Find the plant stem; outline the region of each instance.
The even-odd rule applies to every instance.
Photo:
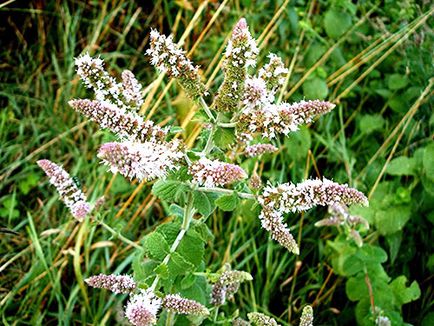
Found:
[[[227,123],[218,123],[218,126],[226,128],[232,128],[236,127],[237,123],[238,122],[231,122]]]
[[[133,247],[140,250],[143,250],[143,248],[136,243],[122,235],[121,233],[115,230],[101,220],[95,219],[96,222],[101,226],[108,231],[114,236],[120,240]]]
[[[212,151],[213,146],[214,148],[214,143],[213,139],[215,131],[215,125],[213,125],[213,126],[208,137],[207,142],[203,151],[203,152],[205,155]]]
[[[207,192],[221,193],[228,194],[232,194],[236,193],[240,198],[247,199],[255,199],[256,197],[255,195],[247,193],[237,192],[233,190],[221,188],[213,187],[198,187],[197,189],[198,191]]]
[[[171,254],[175,252],[181,241],[188,230],[190,225],[191,220],[196,210],[193,207],[193,201],[191,193],[188,194],[186,209],[185,208],[183,220],[180,231],[177,236],[171,247],[169,253],[165,257],[162,262],[162,264],[167,265],[170,259]],[[153,292],[157,287],[158,283],[160,279],[160,275],[157,275],[152,284],[150,288]]]
[[[199,101],[203,109],[211,121],[211,122],[215,123],[216,121],[216,119],[210,110],[208,106],[202,96],[201,98],[200,96]]]

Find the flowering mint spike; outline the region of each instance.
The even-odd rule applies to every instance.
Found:
[[[145,326],[152,325],[156,324],[157,320],[157,315],[159,310],[161,306],[161,299],[155,296],[155,294],[149,291],[143,291],[142,289],[141,294],[133,295],[127,304],[125,311],[125,315],[131,324],[135,326]]]
[[[189,166],[189,173],[193,178],[192,182],[207,187],[213,187],[226,185],[236,181],[239,181],[246,178],[247,176],[246,172],[240,167],[234,164],[226,163],[216,160],[210,160],[206,158],[201,158]]]
[[[240,116],[237,128],[238,132],[253,133],[261,133],[263,138],[273,139],[279,134],[287,135],[290,132],[297,131],[300,125],[312,122],[314,117],[330,112],[335,106],[334,104],[326,101],[315,100],[311,101],[302,101],[291,104],[286,103],[276,104],[268,104],[256,109],[245,108]]]
[[[299,326],[313,326],[313,310],[311,306],[309,305],[308,305],[303,308],[302,315],[301,317]]]
[[[240,285],[240,283],[253,280],[252,276],[248,273],[243,271],[231,270],[227,270],[221,274],[219,278],[212,288],[211,299],[211,303],[216,306],[224,304],[226,301],[226,299],[231,299],[238,290]]]
[[[239,103],[243,100],[244,86],[247,74],[247,67],[255,65],[255,59],[258,52],[257,46],[248,29],[247,23],[245,19],[241,18],[235,26],[232,32],[232,36],[227,45],[225,54],[224,71],[225,76],[222,84],[219,89],[218,94],[215,100],[215,108],[219,111],[237,111]]]
[[[192,100],[197,100],[206,93],[205,87],[201,81],[198,71],[198,67],[193,65],[191,61],[186,57],[185,52],[177,45],[173,41],[172,36],[167,37],[161,34],[157,31],[153,29],[150,35],[150,49],[145,53],[151,57],[151,64],[155,66],[159,71],[167,73],[169,77],[176,78],[187,94]]]
[[[209,312],[207,308],[201,304],[196,301],[184,298],[177,294],[171,294],[165,296],[162,303],[163,307],[164,308],[172,312],[179,314],[195,315],[208,316]]]
[[[283,221],[283,215],[280,213],[271,209],[263,209],[259,216],[260,221],[261,219],[261,224],[264,229],[270,232],[272,238],[278,242],[281,245],[296,255],[299,255],[299,248],[297,243],[292,235],[289,230],[287,226]]]
[[[107,289],[117,294],[124,293],[126,294],[131,292],[136,289],[137,286],[136,283],[132,277],[127,275],[118,275],[110,274],[112,275],[99,274],[86,279],[85,278],[85,282],[90,286],[97,288]]]
[[[277,91],[278,87],[282,86],[288,73],[288,69],[284,67],[284,65],[281,58],[271,52],[268,56],[269,62],[264,67],[259,70],[258,77],[264,80],[265,84],[266,84],[267,90],[274,94]]]
[[[87,117],[91,120],[99,124],[102,129],[108,129],[122,139],[127,139],[131,141],[135,141],[144,142],[149,141],[162,142],[166,138],[167,130],[155,125],[153,121],[147,120],[132,112],[128,112],[109,103],[85,99],[75,99],[68,102],[70,106]]]
[[[249,157],[253,157],[261,155],[265,153],[272,153],[278,150],[278,148],[271,144],[256,144],[248,146],[244,149],[244,154]]]
[[[256,312],[252,313],[248,313],[247,315],[249,320],[256,326],[279,326],[279,325],[276,321],[276,320],[264,314]]]
[[[122,93],[126,101],[128,102],[128,106],[134,108],[137,112],[140,108],[143,103],[143,100],[141,92],[142,86],[135,77],[133,73],[128,70],[124,70],[121,75],[122,79]]]
[[[148,142],[140,143],[125,141],[127,142],[113,142],[104,144],[99,148],[98,157],[102,159],[102,163],[108,166],[113,174],[117,172],[130,179],[146,180],[148,181],[157,178],[164,178],[167,174],[169,170],[177,169],[176,163],[183,157],[183,153],[179,149],[179,143],[175,141],[168,143],[158,143]]]
[[[345,184],[341,185],[325,178],[321,179],[307,180],[298,184],[288,183],[282,184],[276,187],[267,186],[258,200],[263,209],[259,217],[264,228],[271,232],[273,238],[293,253],[298,254],[298,249],[294,240],[286,226],[283,222],[283,214],[291,212],[304,211],[319,205],[324,206],[342,203],[347,205],[354,204],[368,205],[368,201],[364,194]]]
[[[76,184],[68,173],[60,166],[48,160],[45,159],[37,161],[37,163],[44,171],[49,178],[50,176],[50,183],[55,186],[59,193],[62,200],[70,210],[72,214],[77,220],[82,221],[87,214],[91,211],[91,207],[89,203],[86,202],[86,197],[82,191],[78,188]]]
[[[97,100],[109,102],[119,107],[124,108],[126,107],[126,100],[122,92],[122,85],[115,80],[115,78],[111,77],[104,68],[104,61],[99,57],[93,58],[87,53],[85,53],[74,60],[78,74],[86,86],[93,89]]]

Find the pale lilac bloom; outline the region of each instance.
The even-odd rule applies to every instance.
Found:
[[[240,285],[240,283],[253,280],[253,277],[248,273],[243,271],[233,270],[225,270],[220,276],[216,283],[214,283],[212,287],[211,298],[211,303],[216,306],[221,305],[225,303],[227,299],[231,299],[238,290]]]
[[[263,209],[259,217],[261,221],[262,226],[271,233],[273,239],[277,240],[281,244],[292,252],[298,255],[299,250],[283,219],[283,214],[291,212],[304,211],[317,206],[324,206],[342,203],[347,205],[356,204],[367,205],[368,201],[364,194],[345,184],[341,185],[325,178],[323,180],[317,179],[307,180],[299,184],[287,183],[279,185],[276,187],[269,186],[265,187],[263,193],[258,199]]]
[[[135,77],[133,73],[128,70],[124,70],[121,75],[122,81],[122,93],[124,97],[131,107],[135,108],[136,110],[140,109],[141,105],[143,104],[143,100],[141,92],[142,86]]]
[[[248,146],[244,149],[244,154],[249,157],[253,157],[261,155],[267,153],[271,153],[275,152],[279,149],[278,148],[271,144],[256,144]]]
[[[284,84],[287,75],[289,71],[285,68],[281,58],[271,52],[268,56],[269,61],[264,67],[259,70],[258,77],[264,80],[267,86],[267,88],[270,92],[274,93],[278,87]]]
[[[123,293],[130,293],[136,289],[137,285],[133,278],[128,275],[116,275],[112,274],[108,275],[102,274],[94,275],[84,280],[90,286],[97,288],[107,289],[113,292],[118,294]]]
[[[162,302],[162,307],[172,312],[179,314],[196,315],[200,315],[205,316],[209,315],[209,311],[205,306],[194,300],[188,299],[182,297],[178,294],[170,294],[165,296]]]
[[[91,120],[99,124],[102,129],[108,129],[115,134],[121,139],[126,139],[132,141],[144,142],[148,141],[163,142],[167,134],[167,129],[155,125],[153,121],[145,120],[140,116],[133,112],[129,112],[114,105],[106,102],[102,102],[95,100],[81,99],[69,100],[70,106],[87,117]]]
[[[249,313],[247,314],[249,321],[253,323],[253,325],[258,326],[279,326],[279,325],[276,321],[276,320],[262,313],[256,312],[252,312],[254,313]]]
[[[77,220],[82,221],[87,214],[91,211],[91,207],[84,194],[78,187],[69,174],[60,166],[48,160],[44,159],[36,162],[44,171],[50,179],[50,183],[55,186],[60,195],[61,199],[70,210],[72,214]]]
[[[125,311],[125,315],[131,324],[135,326],[145,326],[152,325],[156,324],[157,320],[157,315],[159,311],[161,306],[162,300],[149,290],[141,290],[141,293],[132,296],[126,306]]]
[[[240,167],[234,164],[226,163],[216,160],[212,160],[205,158],[201,158],[189,166],[189,173],[193,178],[192,182],[206,187],[216,187],[226,185],[236,181],[239,181],[246,178],[247,176],[246,172]]]
[[[177,163],[182,159],[184,154],[179,149],[180,143],[175,140],[171,142],[162,143],[146,142],[140,143],[127,141],[125,142],[113,142],[104,144],[99,148],[98,156],[102,161],[103,164],[107,165],[112,173],[118,172],[122,175],[130,179],[146,180],[149,181],[158,178],[164,178],[170,170],[178,169]]]
[[[206,93],[205,88],[201,81],[198,71],[198,67],[193,65],[191,61],[186,56],[184,51],[178,45],[174,43],[172,36],[166,36],[153,29],[150,34],[150,49],[145,53],[151,57],[151,64],[155,66],[159,71],[167,73],[169,77],[177,78],[179,82],[184,89],[187,95],[195,101]]]

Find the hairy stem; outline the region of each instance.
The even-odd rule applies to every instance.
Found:
[[[211,122],[215,123],[216,121],[216,119],[210,110],[207,104],[203,98],[204,97],[200,97],[199,101],[203,109],[211,121]]]

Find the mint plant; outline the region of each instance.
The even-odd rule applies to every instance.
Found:
[[[226,265],[219,270],[210,271],[205,264],[206,246],[214,237],[207,225],[207,219],[215,210],[232,211],[244,200],[261,207],[258,223],[281,245],[297,256],[300,252],[300,244],[296,242],[284,220],[286,214],[305,211],[317,206],[367,205],[368,201],[364,194],[346,185],[342,185],[327,179],[309,179],[297,184],[291,182],[273,186],[270,182],[264,188],[262,179],[242,161],[246,159],[260,160],[262,155],[279,150],[279,142],[269,143],[274,139],[296,132],[300,125],[312,123],[315,118],[332,110],[336,105],[327,101],[316,100],[291,103],[280,102],[276,96],[286,79],[288,72],[280,58],[274,54],[268,55],[269,61],[254,74],[258,49],[245,20],[241,19],[235,26],[226,48],[224,66],[224,79],[213,99],[202,82],[198,67],[193,65],[171,36],[166,37],[155,30],[151,31],[148,55],[153,66],[170,78],[176,79],[187,95],[203,111],[196,114],[203,127],[199,139],[191,149],[177,137],[169,126],[164,128],[138,115],[143,102],[140,84],[131,71],[125,70],[118,81],[105,70],[103,60],[84,54],[76,59],[77,73],[87,87],[94,91],[96,99],[74,99],[69,102],[71,107],[116,136],[118,140],[101,145],[97,155],[112,173],[118,173],[131,180],[154,181],[152,193],[161,200],[168,203],[170,220],[160,225],[136,243],[104,222],[102,218],[100,200],[94,203],[89,201],[84,193],[62,167],[46,159],[37,162],[46,173],[75,218],[100,225],[136,250],[136,257],[132,265],[133,275],[94,275],[90,270],[86,283],[91,286],[130,296],[123,314],[135,326],[160,324],[171,325],[194,324],[279,325],[275,318],[259,312],[240,311],[230,315],[219,313],[219,308],[229,300],[237,300],[236,294],[241,284],[254,280],[254,276]],[[299,325],[313,325],[313,307],[305,306]]]

